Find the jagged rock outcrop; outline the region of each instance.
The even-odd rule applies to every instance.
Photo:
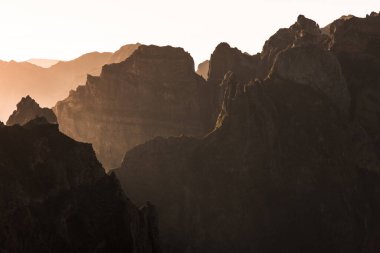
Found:
[[[261,60],[260,65],[258,72],[258,78],[264,78],[268,75],[273,64],[277,56],[280,52],[284,50],[292,47],[312,45],[320,47],[326,49],[329,39],[327,35],[322,33],[320,29],[318,24],[312,20],[307,18],[303,15],[299,15],[296,22],[288,28],[284,28],[280,29],[264,43],[263,49],[260,55]]]
[[[208,120],[205,110],[206,99],[204,91],[205,81],[194,72],[194,62],[190,55],[182,49],[170,47],[141,46],[125,61],[117,64],[105,65],[102,70],[100,77],[88,76],[86,86],[81,86],[66,99],[57,103],[54,109],[57,116],[61,131],[75,139],[93,144],[100,160],[106,168],[114,168],[119,166],[126,151],[157,136],[176,136],[180,135],[199,136],[206,133],[204,121]]]
[[[29,96],[27,96],[22,98],[20,102],[17,104],[17,108],[9,118],[6,124],[9,126],[17,124],[22,125],[23,125],[32,120],[38,117],[43,117],[50,123],[57,123],[57,119],[54,113],[51,109],[47,108],[41,108],[37,102]]]
[[[207,91],[209,103],[207,115],[210,115],[209,125],[208,129],[214,126],[219,114],[223,99],[226,87],[222,85],[223,80],[227,72],[232,71],[237,79],[242,83],[248,82],[258,74],[260,55],[254,55],[252,56],[246,53],[242,53],[238,48],[231,48],[229,44],[225,43],[220,43],[215,49],[210,58],[209,69],[207,83]]]
[[[235,48],[231,48],[227,43],[220,43],[216,48],[212,54],[210,60],[209,72],[208,83],[218,85],[222,82],[225,74],[229,71],[234,72],[242,81],[246,82],[256,75],[257,67],[259,60],[259,55],[252,56],[246,53],[242,53],[239,49]]]
[[[137,147],[126,153],[122,166],[116,173],[129,197],[138,203],[148,199],[156,203],[159,215],[163,246],[166,252],[331,252],[374,253],[380,251],[380,169],[380,157],[378,135],[377,89],[379,85],[378,37],[379,27],[376,14],[363,19],[353,18],[345,20],[328,35],[321,32],[317,24],[301,15],[295,24],[288,29],[281,29],[267,41],[260,56],[256,73],[248,71],[247,79],[241,74],[226,70],[217,75],[224,77],[215,82],[224,89],[220,112],[215,130],[204,138],[158,138]]]
[[[101,165],[97,160],[90,144],[79,143],[60,133],[57,125],[48,124],[41,119],[31,121],[24,126],[0,127],[0,187],[0,252],[125,252],[148,253],[160,252],[157,229],[157,218],[154,207],[149,205],[139,210],[130,202],[121,189],[119,183],[114,174],[106,175]]]
[[[206,60],[204,61],[198,65],[198,67],[196,73],[201,76],[206,80],[208,79],[209,63],[210,61],[208,60]]]

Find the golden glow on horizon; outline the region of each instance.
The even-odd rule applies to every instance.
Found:
[[[322,26],[345,14],[353,14],[357,16],[364,16],[372,11],[380,11],[380,0],[337,0],[333,1],[323,0],[272,0],[260,1],[256,0],[214,1],[199,0],[191,1],[165,0],[160,1],[154,0],[110,0],[106,1],[94,0],[68,0],[64,1],[44,0],[0,0],[0,22],[1,26],[0,59],[21,61],[33,58],[40,58],[70,60],[90,51],[114,51],[124,44],[139,42],[145,44],[170,45],[182,47],[193,55],[196,64],[208,58],[217,44],[223,41],[250,53],[255,53],[260,51],[266,39],[281,27],[287,27],[292,24],[301,13],[317,22]]]

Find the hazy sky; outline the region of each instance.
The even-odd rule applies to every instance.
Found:
[[[114,51],[124,44],[139,42],[144,44],[169,45],[182,47],[193,55],[197,64],[208,57],[219,42],[224,41],[249,53],[255,53],[260,51],[265,40],[281,27],[287,27],[292,24],[300,13],[318,22],[321,27],[325,25],[344,14],[353,14],[357,16],[363,16],[372,11],[380,11],[380,0],[249,0],[194,0],[190,1],[172,0],[49,0],[0,0],[0,59],[21,61],[31,58],[44,58],[68,60],[90,51]]]

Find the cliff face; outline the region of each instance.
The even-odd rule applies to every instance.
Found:
[[[350,19],[338,20],[332,23],[330,27],[330,31],[331,41],[329,46],[331,50],[338,58],[347,81],[348,87],[352,95],[351,106],[351,116],[353,120],[363,127],[377,143],[380,143],[380,71],[380,17],[377,13],[373,13],[366,18],[351,17]]]
[[[210,58],[209,69],[207,83],[207,92],[209,101],[208,112],[210,118],[209,123],[209,128],[213,128],[217,119],[222,103],[226,87],[223,82],[226,73],[230,71],[235,73],[235,76],[241,84],[249,81],[256,75],[259,68],[259,62],[260,58],[258,54],[253,56],[241,52],[238,48],[232,48],[226,43],[220,43],[215,49]]]
[[[78,140],[88,142],[93,144],[100,160],[106,168],[114,168],[119,166],[126,151],[133,147],[157,136],[175,136],[182,135],[197,136],[206,132],[204,124],[204,109],[205,99],[203,90],[205,84],[203,79],[194,72],[194,64],[190,55],[180,48],[149,46],[140,46],[130,58],[118,64],[104,65],[100,77],[88,76],[86,86],[81,86],[66,99],[57,103],[54,109],[57,116],[61,131]]]
[[[17,104],[17,108],[9,118],[6,124],[9,126],[17,124],[22,125],[23,125],[32,120],[38,117],[43,117],[50,123],[57,123],[57,119],[54,113],[51,109],[47,108],[41,108],[37,102],[29,96],[27,96],[22,98],[20,102]]]
[[[378,69],[378,16],[371,16],[364,19],[352,18],[345,21],[329,35],[323,35],[315,22],[300,16],[294,26],[279,31],[267,41],[260,56],[257,72],[251,71],[252,79],[262,77],[266,79],[245,82],[242,72],[236,74],[233,70],[219,75],[224,77],[220,83],[224,90],[220,103],[221,109],[215,130],[203,139],[183,138],[156,139],[133,149],[126,154],[121,168],[116,172],[129,196],[138,203],[149,199],[158,204],[163,247],[168,252],[359,252],[378,252],[380,248],[380,194],[380,158],[378,136],[378,115],[377,111]],[[354,85],[371,93],[358,93],[352,89]],[[357,98],[365,95],[362,101]]]
[[[106,175],[89,144],[79,143],[60,133],[57,125],[52,125],[38,119],[30,122],[23,126],[0,127],[0,170],[2,175],[0,179],[0,248],[2,252],[141,252],[145,253],[160,252],[154,207],[150,205],[141,210],[137,209],[122,192],[118,181],[114,175]]]

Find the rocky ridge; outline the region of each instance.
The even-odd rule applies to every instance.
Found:
[[[29,96],[27,96],[22,98],[20,102],[17,104],[17,108],[9,118],[6,124],[9,126],[17,124],[22,125],[23,125],[34,119],[38,117],[42,117],[46,119],[48,123],[53,123],[51,124],[57,123],[57,119],[54,113],[51,109],[47,108],[41,108],[37,102]]]

